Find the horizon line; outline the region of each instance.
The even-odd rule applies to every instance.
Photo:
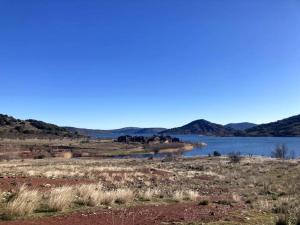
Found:
[[[300,114],[293,115],[281,118],[282,119],[278,119],[275,121],[273,121],[258,123],[248,121],[240,122],[235,122],[223,123],[213,122],[212,120],[204,119],[195,119],[185,123],[181,125],[169,127],[157,126],[133,126],[127,125],[129,126],[124,126],[116,128],[94,128],[78,126],[70,125],[62,125],[62,124],[58,122],[58,123],[45,120],[46,119],[32,118],[25,118],[17,117],[13,115],[4,113],[0,113],[0,114],[10,116],[16,119],[25,120],[36,120],[51,124],[56,125],[60,127],[71,127],[81,129],[100,130],[107,131],[111,130],[115,130],[127,128],[136,128],[140,129],[147,128],[154,129],[152,128],[170,129],[174,128],[181,127],[190,123],[195,122],[193,121],[203,120],[220,125],[225,126],[229,124],[248,123],[252,123],[257,125],[261,125],[279,121],[285,119],[299,115],[300,115]]]

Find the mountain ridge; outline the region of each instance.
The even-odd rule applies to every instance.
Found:
[[[243,131],[247,129],[254,128],[252,127],[258,126],[257,124],[246,122],[242,122],[240,123],[231,123],[224,125],[225,127],[235,129],[233,130]]]
[[[258,137],[268,136],[277,137],[299,137],[300,135],[300,115],[296,115],[296,116],[289,117],[278,121],[259,125],[249,129],[245,130],[245,132],[242,136],[248,136],[253,137],[251,136]]]
[[[194,134],[212,136],[233,136],[235,131],[236,130],[230,129],[232,128],[227,128],[222,125],[214,123],[211,122],[203,119],[199,119],[201,120],[196,120],[189,123],[180,127],[169,129],[159,133],[162,134]]]
[[[258,137],[271,137],[269,136],[277,137],[300,137],[300,115],[293,116],[288,118],[269,123],[254,126],[254,124],[248,123],[235,123],[224,125],[218,124],[202,119],[193,121],[183,126],[170,129],[160,128],[150,128],[128,127],[118,129],[110,130],[90,129],[70,127],[61,127],[53,124],[31,119],[25,120],[16,119],[11,116],[0,114],[0,137],[19,138],[57,138],[68,137],[73,138],[86,136],[95,137],[101,134],[120,134],[124,135],[129,134],[133,135],[156,134],[194,134],[212,136],[225,136]],[[244,128],[247,126],[253,126],[249,128]]]

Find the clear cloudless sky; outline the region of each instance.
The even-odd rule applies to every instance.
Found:
[[[300,113],[300,0],[294,0],[0,0],[0,113],[8,114],[22,119],[34,118],[61,125],[106,129],[129,126],[150,127],[172,127],[179,126],[196,119],[205,119],[221,124],[246,121],[258,123],[270,122]]]

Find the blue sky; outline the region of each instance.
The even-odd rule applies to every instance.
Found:
[[[223,124],[231,122],[249,121],[259,123],[272,121],[300,113],[300,0],[294,0],[121,0],[0,0],[0,113],[9,114],[22,119],[33,118],[62,125],[107,129],[129,126],[152,127],[175,127],[200,118]]]

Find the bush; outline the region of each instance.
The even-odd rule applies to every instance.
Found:
[[[277,220],[276,225],[288,225],[288,221],[285,219],[287,218],[281,217]]]
[[[275,149],[271,154],[272,157],[274,158],[283,159],[287,159],[288,157],[288,149],[286,145],[282,144],[283,145],[278,145]]]
[[[230,160],[231,163],[238,163],[240,162],[242,157],[241,158],[241,153],[239,152],[232,152],[228,154],[228,156]]]
[[[166,155],[162,160],[162,162],[171,162],[175,160],[176,160],[176,155],[172,153],[167,153]]]
[[[46,156],[42,154],[38,154],[40,155],[34,156],[34,159],[42,159],[46,158]]]
[[[198,205],[205,206],[209,205],[209,201],[207,200],[203,200],[201,201],[200,201]]]
[[[220,157],[221,155],[221,153],[217,151],[214,151],[213,154],[214,157]]]

